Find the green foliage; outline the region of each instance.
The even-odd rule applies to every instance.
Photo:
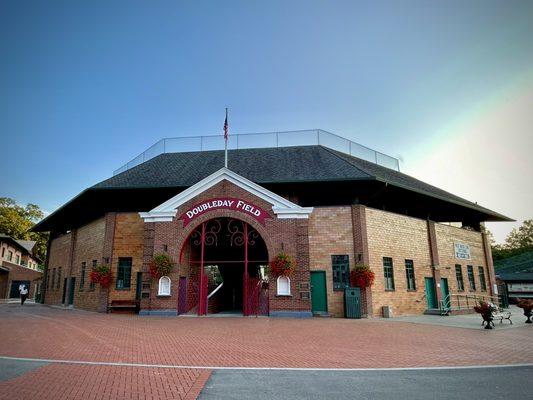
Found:
[[[19,205],[12,198],[0,197],[0,233],[8,235],[15,239],[22,240],[31,240],[36,241],[36,254],[40,259],[44,261],[46,254],[46,246],[48,239],[48,233],[28,232],[36,223],[44,217],[42,210],[36,204],[28,204],[24,207]]]
[[[514,228],[507,237],[505,243],[506,247],[510,249],[529,248],[533,248],[533,219],[525,220],[521,226],[518,229]]]
[[[165,276],[169,274],[173,270],[174,264],[171,258],[168,254],[164,253],[160,253],[155,255],[154,256],[152,262],[150,266],[150,271],[151,275],[155,278],[160,278],[161,276]]]

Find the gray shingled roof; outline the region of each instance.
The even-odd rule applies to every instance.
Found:
[[[17,240],[18,243],[22,246],[30,253],[32,253],[36,243],[36,241],[28,240]]]
[[[229,169],[259,184],[290,182],[315,182],[353,180],[375,180],[463,206],[506,220],[509,218],[405,174],[322,146],[314,145],[277,148],[242,149],[229,151]],[[222,167],[224,163],[224,151],[205,151],[203,152],[169,153],[160,155],[146,162],[101,182],[91,188],[95,189],[169,187],[189,187]]]
[[[348,163],[324,147],[318,146],[303,146],[297,147],[228,150],[228,168],[238,174],[259,184],[287,182],[303,182],[366,179],[373,179],[370,175]],[[188,187],[220,169],[224,164],[224,151],[205,151],[203,152],[169,153],[160,155],[144,163],[97,184],[93,188],[129,188],[152,187]]]

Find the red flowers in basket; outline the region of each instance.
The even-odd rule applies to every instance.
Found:
[[[485,315],[491,315],[492,312],[495,311],[495,307],[492,305],[486,302],[482,301],[480,301],[478,306],[474,306],[474,311],[484,316]]]
[[[351,271],[350,276],[351,285],[357,287],[361,288],[365,288],[369,287],[373,285],[375,279],[375,275],[368,265],[356,265],[354,269]]]
[[[277,255],[270,263],[270,270],[271,274],[275,277],[284,276],[290,276],[294,272],[295,266],[295,262],[294,258],[282,252]]]
[[[174,265],[172,259],[168,254],[164,253],[160,253],[155,255],[150,265],[150,273],[154,279],[158,279],[163,276],[168,275],[172,270]]]
[[[91,282],[100,284],[100,286],[106,288],[110,286],[112,281],[112,277],[111,270],[110,266],[106,265],[99,265],[94,268],[90,273],[90,278]]]

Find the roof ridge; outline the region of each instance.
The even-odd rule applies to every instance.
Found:
[[[373,174],[369,174],[367,171],[363,170],[358,166],[352,163],[351,161],[344,158],[340,156],[337,151],[334,150],[322,145],[317,145],[320,147],[324,149],[331,154],[335,156],[341,160],[362,172],[370,177],[374,178],[378,178]],[[352,157],[354,156],[349,156]]]

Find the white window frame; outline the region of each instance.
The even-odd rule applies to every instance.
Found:
[[[170,296],[171,294],[171,279],[167,276],[163,276],[159,279],[158,288],[158,296]],[[165,277],[166,280],[168,280],[168,292],[163,292],[162,289],[162,281]]]
[[[277,295],[282,296],[290,296],[291,294],[291,285],[290,278],[286,276],[279,276],[277,279]],[[282,292],[280,286],[280,279],[286,279],[287,281],[287,290],[286,292]]]

